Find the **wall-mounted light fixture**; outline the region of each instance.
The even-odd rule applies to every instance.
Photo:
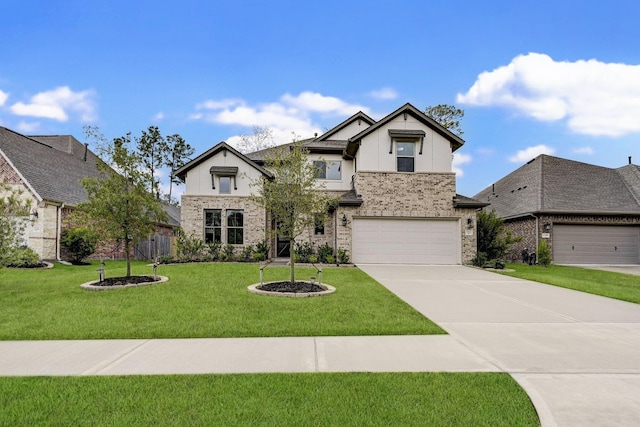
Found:
[[[473,221],[472,217],[468,217],[467,220],[467,227],[471,228],[472,226],[473,228]]]
[[[346,227],[348,222],[347,218],[345,214],[343,214],[343,216],[341,220],[342,226],[345,226]]]
[[[551,224],[549,223],[545,223],[543,226],[543,227],[545,231],[549,231],[551,228]]]
[[[37,210],[31,210],[29,215],[29,219],[32,223],[36,221],[38,217],[38,213]]]

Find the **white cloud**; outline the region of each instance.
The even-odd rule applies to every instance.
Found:
[[[516,155],[509,158],[510,162],[518,163],[527,162],[542,154],[546,154],[551,155],[555,153],[555,149],[542,144],[535,146],[529,147],[523,150],[519,150]]]
[[[243,100],[237,99],[207,100],[196,105],[196,112],[189,117],[194,120],[202,120],[214,123],[241,126],[249,128],[253,126],[269,127],[272,131],[274,139],[277,144],[291,142],[294,134],[306,138],[318,133],[322,133],[320,126],[315,121],[325,116],[349,116],[359,111],[368,112],[369,109],[361,105],[349,103],[337,98],[307,91],[297,95],[285,94],[276,102],[251,105]],[[227,141],[231,143],[238,140],[238,137],[231,137]]]
[[[17,129],[21,132],[27,134],[36,132],[40,127],[40,123],[38,122],[28,122],[22,121],[17,124]]]
[[[73,112],[84,122],[90,122],[96,119],[95,106],[93,99],[95,91],[89,90],[78,92],[73,92],[68,86],[63,86],[52,90],[38,93],[31,98],[29,103],[17,102],[11,106],[11,111],[15,114],[20,116],[37,117],[46,118],[64,122],[69,121],[69,113]]]
[[[570,130],[576,133],[592,135],[619,136],[640,131],[640,65],[632,65],[616,63],[604,63],[594,59],[571,62],[554,60],[546,54],[531,53],[515,57],[508,65],[493,70],[481,73],[471,88],[464,94],[457,94],[457,103],[481,106],[500,106],[513,108],[523,114],[540,121],[555,121],[565,119]]]
[[[370,92],[369,91],[369,96],[375,99],[384,100],[392,100],[397,98],[398,96],[397,91],[392,88],[388,87],[384,87]]]
[[[452,171],[455,172],[458,177],[464,176],[464,173],[461,167],[462,165],[470,163],[472,161],[472,157],[470,155],[461,153],[454,153],[453,156],[452,167]]]
[[[574,153],[579,154],[593,155],[595,153],[594,152],[593,148],[586,146],[584,147],[579,147],[573,150]]]
[[[0,90],[0,106],[3,106],[5,102],[6,102],[9,97],[9,94]]]
[[[162,112],[158,112],[153,118],[154,121],[160,121],[164,119],[165,118],[165,114]]]

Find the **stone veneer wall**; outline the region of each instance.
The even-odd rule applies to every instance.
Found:
[[[246,197],[220,196],[199,196],[183,195],[181,206],[181,221],[182,227],[187,235],[194,235],[204,239],[204,209],[223,209],[223,230],[226,228],[226,215],[225,211],[229,209],[240,209],[244,211],[244,241],[243,245],[234,245],[240,247],[247,245],[253,245],[265,239],[265,228],[267,225],[265,210]],[[226,244],[226,235],[223,231],[223,244]]]
[[[536,241],[536,232],[538,236],[538,243],[543,240],[541,236],[543,232],[547,232],[551,235],[546,240],[551,252],[552,260],[553,258],[553,228],[554,224],[606,225],[640,225],[640,215],[626,215],[618,216],[596,215],[540,215],[538,218],[538,228],[536,231],[536,218],[530,217],[505,221],[505,229],[510,231],[516,236],[522,236],[524,241],[514,244],[507,258],[513,260],[517,260],[521,259],[521,253],[522,249],[526,248],[537,252]],[[550,231],[544,231],[544,224],[550,224]]]
[[[405,173],[383,172],[357,172],[354,181],[357,192],[362,195],[363,203],[360,207],[340,207],[338,211],[338,220],[340,224],[343,213],[347,218],[347,226],[338,225],[338,247],[347,249],[351,255],[352,248],[351,239],[353,217],[384,217],[454,219],[461,221],[461,260],[463,264],[470,264],[476,253],[477,243],[476,234],[476,209],[466,209],[454,208],[453,199],[456,193],[455,188],[455,173]],[[467,227],[467,218],[472,218],[472,227]]]

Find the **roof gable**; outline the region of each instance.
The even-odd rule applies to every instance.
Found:
[[[175,175],[182,180],[184,180],[188,171],[194,168],[203,162],[214,156],[221,151],[225,150],[242,160],[250,166],[254,168],[264,175],[271,178],[272,174],[252,160],[229,145],[226,142],[222,141],[204,153],[194,159],[176,171]]]
[[[346,150],[346,155],[353,157],[358,150],[360,140],[393,120],[403,114],[409,114],[419,121],[439,134],[452,143],[452,151],[456,151],[464,144],[464,140],[443,127],[443,126],[409,103],[401,107],[353,137],[349,138],[348,144]]]
[[[316,137],[316,141],[324,141],[329,140],[335,135],[346,128],[350,125],[357,122],[363,122],[370,126],[374,124],[376,121],[361,111],[359,112],[355,114],[336,126],[326,132],[317,138]]]

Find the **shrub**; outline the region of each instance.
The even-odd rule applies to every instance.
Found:
[[[350,260],[347,249],[339,248],[337,253],[338,261],[339,264],[346,264],[350,263]]]
[[[217,261],[220,257],[221,243],[219,242],[211,242],[206,244],[209,258],[213,261]]]
[[[257,243],[255,246],[255,253],[258,253],[263,254],[264,257],[263,260],[268,258],[269,252],[269,245],[266,239]]]
[[[319,247],[318,248],[317,253],[319,261],[322,263],[331,263],[334,261],[327,261],[330,256],[333,260],[333,248],[326,243]]]
[[[480,267],[483,267],[487,261],[487,257],[486,253],[478,251],[475,256],[472,260],[473,265]]]
[[[262,252],[254,252],[252,256],[254,260],[254,261],[258,261],[258,262],[266,260],[266,255]]]
[[[551,255],[550,250],[547,244],[546,240],[542,240],[539,244],[537,252],[537,259],[538,263],[546,267],[547,266],[551,264]]]
[[[331,264],[335,263],[335,257],[332,255],[330,255],[326,257],[326,263]]]
[[[4,260],[4,264],[6,267],[23,268],[31,268],[38,267],[42,266],[38,254],[34,252],[31,248],[25,247],[11,251],[8,256],[6,256]]]
[[[201,261],[204,257],[204,251],[205,245],[204,240],[194,235],[186,235],[182,229],[178,229],[177,250],[178,258],[184,261]]]
[[[240,255],[240,259],[243,261],[248,261],[252,260],[252,256],[254,252],[254,248],[252,245],[248,245],[243,248]]]
[[[62,246],[68,250],[74,263],[79,264],[87,257],[95,252],[98,239],[98,233],[86,227],[77,227],[72,229],[64,231],[62,235],[61,242]]]
[[[220,255],[220,260],[225,261],[233,261],[234,259],[234,249],[235,249],[233,245],[228,244],[226,245],[225,245],[221,254]]]
[[[297,262],[306,263],[310,262],[311,255],[314,255],[314,249],[312,245],[308,242],[297,243],[296,241],[295,246],[295,252],[294,261]]]
[[[502,259],[508,252],[513,243],[523,240],[521,237],[514,237],[510,231],[505,230],[504,220],[498,217],[494,210],[488,212],[480,210],[477,214],[477,251],[484,253],[487,259]]]

